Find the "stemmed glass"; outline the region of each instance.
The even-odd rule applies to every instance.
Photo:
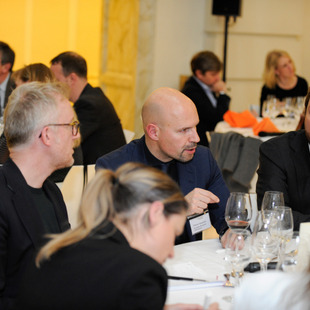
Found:
[[[277,229],[278,225],[278,211],[274,210],[265,210],[258,212],[256,219],[253,230],[252,239],[252,246],[253,256],[259,261],[261,271],[266,271],[268,263],[275,257],[277,256],[278,252],[279,240],[275,233]]]
[[[282,192],[278,191],[266,191],[264,194],[262,203],[261,208],[261,210],[271,210],[279,206],[284,206],[284,197]]]
[[[279,114],[278,105],[277,99],[274,97],[270,98],[269,98],[265,101],[264,101],[262,109],[262,115],[264,118],[268,117],[272,119],[276,117]]]
[[[296,271],[297,260],[298,252],[298,248],[300,239],[298,231],[294,231],[291,239],[286,245],[286,249],[285,254],[283,258],[280,263],[279,269],[280,269],[286,272],[287,271]]]
[[[252,217],[252,209],[249,194],[240,192],[231,192],[226,204],[225,215],[225,219],[229,227],[233,230],[247,229],[251,223]]]
[[[286,248],[286,244],[292,239],[293,233],[293,219],[292,212],[291,208],[287,207],[276,207],[278,208],[274,209],[278,211],[278,217],[277,226],[275,229],[275,236],[278,237],[279,241],[278,266],[276,267],[279,268],[284,260]]]
[[[251,234],[249,230],[239,229],[230,230],[228,235],[227,240],[225,251],[225,259],[228,264],[231,271],[230,274],[234,279],[234,286],[238,286],[241,278],[244,273],[244,268],[247,266],[251,259],[252,254],[251,251]],[[233,296],[226,296],[222,298],[231,303]]]

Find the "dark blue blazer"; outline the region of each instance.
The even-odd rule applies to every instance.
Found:
[[[179,185],[184,195],[186,195],[195,188],[202,188],[210,191],[220,198],[220,202],[217,204],[210,204],[209,207],[211,223],[221,236],[227,228],[224,216],[226,204],[226,202],[229,196],[229,191],[225,183],[219,168],[209,149],[203,146],[198,146],[195,154],[192,160],[188,162],[177,162]],[[96,169],[103,168],[114,170],[126,162],[140,162],[149,165],[145,152],[145,137],[133,141],[117,150],[103,156],[96,161]]]

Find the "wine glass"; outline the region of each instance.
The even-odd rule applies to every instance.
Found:
[[[298,248],[300,239],[298,231],[294,231],[291,240],[286,244],[286,248],[285,255],[282,261],[281,262],[280,269],[286,272],[292,271],[296,271],[296,267],[298,262],[297,260],[298,252]]]
[[[252,215],[252,209],[249,194],[240,192],[231,192],[226,204],[225,215],[225,219],[228,225],[232,230],[237,229],[247,229],[251,223]]]
[[[264,194],[262,203],[261,208],[261,210],[271,210],[279,206],[284,206],[284,196],[282,192],[278,191],[266,191]]]
[[[253,230],[252,239],[252,247],[253,255],[257,260],[259,262],[261,271],[266,271],[268,263],[275,257],[277,256],[278,252],[279,240],[274,232],[276,231],[279,216],[277,210],[266,210],[258,212]]]
[[[288,242],[290,241],[293,235],[293,226],[294,226],[293,222],[293,218],[292,211],[290,207],[279,207],[275,209],[278,211],[279,220],[278,221],[278,233],[280,237],[280,239],[287,243]]]
[[[274,209],[278,211],[278,216],[277,227],[273,230],[275,231],[274,235],[279,238],[279,245],[278,260],[277,269],[279,269],[285,257],[286,245],[292,238],[293,234],[293,219],[292,212],[291,208],[287,207],[276,207],[278,208]]]
[[[251,249],[251,234],[249,230],[239,229],[230,230],[228,235],[227,240],[225,251],[225,260],[229,265],[230,274],[234,279],[234,286],[239,286],[240,278],[243,277],[244,272],[244,268],[248,265],[250,261],[252,256]],[[223,299],[229,302],[231,302],[233,298],[232,296],[225,296]]]

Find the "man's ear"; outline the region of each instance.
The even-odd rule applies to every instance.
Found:
[[[72,72],[73,73],[70,73],[67,77],[68,80],[70,84],[69,84],[70,86],[75,84],[78,79],[78,77],[76,73]]]
[[[195,71],[195,75],[199,80],[202,76],[203,78],[203,74],[201,70],[197,69]]]
[[[44,127],[41,133],[41,139],[44,144],[48,146],[52,145],[51,144],[51,127],[50,129],[47,125],[46,127]]]
[[[159,201],[156,201],[150,204],[148,215],[148,221],[150,225],[150,227],[154,227],[155,226],[162,221],[164,207],[163,203]]]
[[[10,63],[6,63],[0,67],[2,67],[2,73],[6,73],[10,72],[10,71],[12,64]]]
[[[153,124],[148,124],[146,127],[146,132],[150,139],[154,140],[158,140],[159,129],[157,125]]]

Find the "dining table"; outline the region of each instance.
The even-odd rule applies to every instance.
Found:
[[[272,135],[268,135],[264,137],[259,137],[261,136],[254,135],[252,127],[233,127],[228,123],[226,121],[222,121],[218,123],[217,122],[216,128],[215,126],[214,132],[222,133],[226,133],[232,131],[240,134],[246,137],[251,137],[261,139],[262,141],[266,141],[272,137]],[[279,131],[284,133],[287,132],[291,131],[295,131],[299,122],[299,118],[279,117],[271,119],[272,123],[277,127]],[[262,117],[257,117],[258,122],[262,121]]]
[[[225,260],[225,249],[223,249],[219,239],[209,239],[181,244],[174,247],[174,257],[166,261],[164,266],[169,276],[182,277],[198,280],[168,280],[168,291],[166,304],[185,303],[191,303],[204,305],[207,297],[209,303],[218,302],[221,310],[226,310],[231,308],[231,303],[223,299],[226,296],[232,296],[234,292],[234,288],[230,286],[224,286],[227,281],[224,275],[226,273],[230,273],[230,266]]]

